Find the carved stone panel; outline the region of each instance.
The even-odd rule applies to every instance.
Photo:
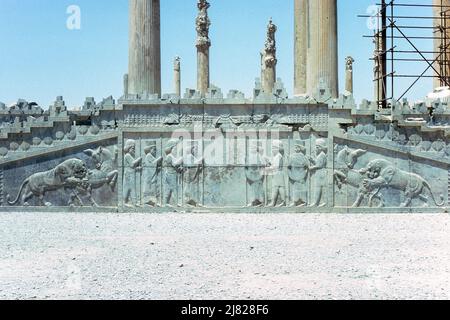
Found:
[[[2,206],[11,208],[20,207],[117,207],[118,202],[117,197],[118,181],[117,148],[113,141],[107,141],[103,143],[89,144],[56,153],[44,154],[38,157],[12,162],[3,166],[2,171],[3,199]]]
[[[412,208],[437,207],[444,207],[449,199],[446,191],[448,187],[447,166],[431,159],[413,156],[409,153],[384,149],[360,143],[349,141],[345,141],[337,139],[335,149],[334,174],[335,205],[339,207]]]

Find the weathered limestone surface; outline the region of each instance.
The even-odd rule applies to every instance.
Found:
[[[128,212],[163,212],[184,211],[207,212],[343,212],[448,212],[450,197],[450,109],[448,101],[434,100],[411,104],[407,100],[393,101],[389,108],[379,109],[376,102],[364,100],[357,106],[353,97],[353,58],[346,58],[346,93],[337,96],[337,53],[336,0],[309,1],[308,94],[290,98],[281,80],[276,78],[276,26],[270,21],[267,30],[267,40],[262,55],[262,82],[256,81],[252,100],[237,90],[231,90],[225,97],[220,88],[209,84],[209,3],[205,0],[198,0],[197,39],[199,89],[189,90],[181,98],[180,63],[175,61],[175,94],[160,95],[159,72],[159,1],[130,0],[131,30],[130,74],[124,78],[124,95],[117,103],[111,96],[98,103],[90,96],[78,110],[68,110],[61,96],[46,111],[35,103],[20,100],[10,108],[0,102],[0,210],[12,211],[23,210],[100,210]]]
[[[275,35],[277,28],[273,23],[271,18],[267,27],[267,37],[266,41],[265,46],[262,52],[262,81],[263,91],[267,94],[271,94],[275,86],[276,78],[276,67],[277,63],[276,52],[276,40]]]
[[[309,17],[308,10],[308,0],[295,0],[294,7],[294,23],[295,27],[294,34],[294,83],[294,95],[303,95],[307,93],[307,63],[308,41],[308,28],[309,24],[308,21]]]
[[[345,78],[345,90],[347,94],[353,94],[353,63],[355,62],[353,58],[349,56],[346,59],[346,66],[345,73],[346,71]]]
[[[308,34],[309,42],[307,54],[307,93],[311,94],[315,92],[321,81],[330,89],[332,97],[337,99],[338,95],[338,44],[337,21],[337,0],[322,0],[318,1],[308,1],[309,5],[309,19]]]
[[[78,111],[68,111],[61,96],[46,112],[35,104],[21,100],[10,108],[0,105],[0,210],[91,210],[157,212],[185,211],[208,212],[442,212],[449,209],[450,179],[450,107],[440,101],[412,104],[405,101],[395,103],[395,108],[378,111],[376,103],[365,101],[358,107],[349,93],[324,103],[308,97],[279,99],[274,94],[248,99],[234,90],[224,99],[219,88],[213,88],[206,98],[195,96],[175,100],[170,96],[151,100],[125,96],[116,103],[111,97],[97,103],[90,97]],[[284,92],[277,81],[276,92]]]
[[[160,0],[129,0],[129,85],[128,92],[131,94],[156,94],[161,95],[161,57],[160,34]]]
[[[209,2],[205,0],[198,0],[198,7],[199,13],[196,20],[197,40],[196,44],[197,50],[197,89],[202,96],[205,96],[210,86],[210,73],[209,54],[211,45],[211,41],[209,38],[209,28],[211,24],[210,20],[208,16],[208,10],[210,6]]]
[[[181,97],[181,61],[180,57],[176,57],[174,61],[174,82],[175,94],[179,97]]]

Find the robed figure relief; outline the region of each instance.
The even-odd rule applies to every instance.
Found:
[[[157,152],[156,141],[153,141],[144,147],[144,151],[145,155],[143,159],[142,181],[143,187],[143,201],[145,205],[152,207],[156,207],[160,206],[160,199],[159,201],[160,190],[159,185],[160,181],[159,177],[161,172],[163,159],[162,157],[157,157]]]

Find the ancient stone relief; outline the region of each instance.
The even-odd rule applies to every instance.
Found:
[[[158,196],[160,195],[159,186],[159,179],[161,174],[163,158],[157,156],[157,148],[156,141],[151,141],[144,147],[144,151],[145,155],[143,159],[142,172],[142,181],[144,188],[143,193],[144,205],[152,207],[157,207],[161,206],[161,204]]]
[[[32,206],[43,206],[47,207],[58,206],[80,207],[87,206],[101,207],[102,206],[117,206],[114,202],[114,197],[118,179],[117,160],[118,155],[117,148],[110,148],[101,146],[93,149],[86,149],[79,156],[79,158],[72,158],[52,164],[56,160],[49,160],[48,166],[44,164],[36,165],[31,163],[29,168],[27,167],[21,170],[10,168],[6,168],[7,179],[16,178],[20,177],[23,171],[26,174],[32,170],[39,171],[25,177],[19,188],[14,195],[11,190],[6,196],[8,206],[21,206],[25,207]],[[46,167],[54,167],[46,171],[40,171],[36,168]],[[55,204],[48,198],[55,199],[58,204]]]
[[[183,163],[184,191],[184,203],[189,206],[196,207],[201,207],[202,203],[200,189],[200,185],[201,175],[203,170],[204,164],[204,159],[201,157],[199,157],[199,149],[197,141],[192,141],[190,145],[185,152],[185,158]]]
[[[181,139],[165,137],[149,136],[143,134],[124,139],[123,162],[123,192],[122,199],[124,208],[144,210],[154,208],[164,209],[213,208],[307,208],[319,208],[328,205],[328,143],[326,138],[307,136],[303,139],[293,139],[292,135],[287,135],[280,139],[242,139],[237,136],[233,139]],[[208,150],[214,143],[219,149]],[[219,127],[217,133],[222,133]]]
[[[396,109],[389,112],[376,110],[370,101],[363,102],[359,108],[343,103],[341,98],[330,104],[311,104],[310,100],[264,100],[257,104],[249,104],[244,100],[223,99],[216,88],[204,101],[194,95],[184,105],[167,97],[157,103],[141,105],[139,101],[123,102],[119,108],[111,97],[98,104],[90,97],[80,110],[68,111],[60,96],[48,111],[25,101],[19,101],[15,106],[0,108],[0,202],[1,210],[14,210],[18,207],[45,208],[73,207],[86,209],[101,208],[123,211],[164,212],[175,211],[235,212],[364,212],[369,208],[383,212],[412,212],[426,209],[446,211],[450,194],[450,146],[446,127],[449,117],[447,105],[441,102],[410,105],[404,101],[396,103]],[[177,137],[177,130],[188,134]]]
[[[89,199],[93,206],[100,207],[93,197],[93,190],[99,189],[105,186],[109,187],[114,194],[115,191],[119,173],[117,169],[118,151],[116,147],[113,152],[103,147],[99,147],[95,150],[89,149],[83,152],[91,158],[95,164],[95,168],[88,171],[86,188],[82,188],[78,187],[77,189],[83,193],[88,195]],[[84,205],[78,196],[77,198],[79,201],[80,205]]]
[[[378,155],[363,149],[353,149],[346,146],[336,146],[337,152],[335,159],[334,181],[338,191],[346,190],[345,195],[354,194],[353,208],[362,207],[400,207],[404,208],[413,206],[420,207],[441,207],[445,205],[444,193],[439,194],[436,190],[432,188],[430,183],[426,176],[413,172],[407,171],[402,167],[410,167],[409,160],[383,158]],[[428,170],[430,176],[439,176],[439,170]],[[426,170],[425,165],[417,167],[423,170]],[[350,188],[354,191],[350,193],[348,188]],[[439,180],[438,178],[435,185]]]
[[[14,200],[11,199],[10,195],[7,196],[7,201],[9,205],[13,206],[19,203],[22,206],[29,206],[28,201],[35,196],[39,201],[40,205],[49,207],[52,206],[52,202],[45,201],[45,197],[48,192],[63,189],[67,190],[72,188],[72,193],[75,188],[87,186],[86,180],[87,174],[87,169],[85,163],[78,159],[71,159],[65,161],[54,168],[47,171],[35,173],[23,181],[20,187],[18,194]]]
[[[437,201],[429,183],[422,177],[414,173],[407,172],[396,167],[392,162],[382,159],[377,159],[370,162],[367,167],[362,169],[361,173],[366,175],[366,178],[363,180],[358,197],[354,205],[356,207],[360,206],[364,197],[369,196],[369,200],[375,196],[384,188],[389,189],[396,189],[402,192],[405,199],[400,205],[402,207],[407,207],[411,205],[413,199],[417,198],[424,202],[425,205],[429,205],[429,199],[431,198],[433,205],[439,207],[444,205],[443,196],[442,194],[440,202]]]
[[[141,170],[142,162],[142,157],[136,157],[136,141],[134,140],[130,139],[126,141],[124,148],[124,160],[123,165],[124,169],[123,178],[123,193],[124,205],[127,207],[135,207],[140,205],[137,201],[137,196],[136,185],[137,187],[136,178],[137,172]]]
[[[312,182],[314,193],[313,200],[311,204],[312,207],[323,207],[327,205],[325,197],[328,183],[327,176],[328,178],[328,169],[327,165],[328,161],[327,154],[328,151],[327,140],[323,139],[317,139],[315,149],[316,157],[311,159],[313,165],[309,169],[311,173],[312,177]]]
[[[306,150],[304,141],[296,141],[294,148],[294,153],[291,155],[288,168],[288,172],[289,180],[291,184],[292,196],[292,202],[291,207],[305,207],[308,203],[307,196],[308,192],[308,188],[307,181],[309,173],[310,167],[310,159],[306,155]]]

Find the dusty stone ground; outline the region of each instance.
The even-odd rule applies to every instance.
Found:
[[[118,214],[0,213],[0,298],[7,299],[407,299],[450,299],[450,236],[449,215],[207,215],[176,214],[170,215]]]

